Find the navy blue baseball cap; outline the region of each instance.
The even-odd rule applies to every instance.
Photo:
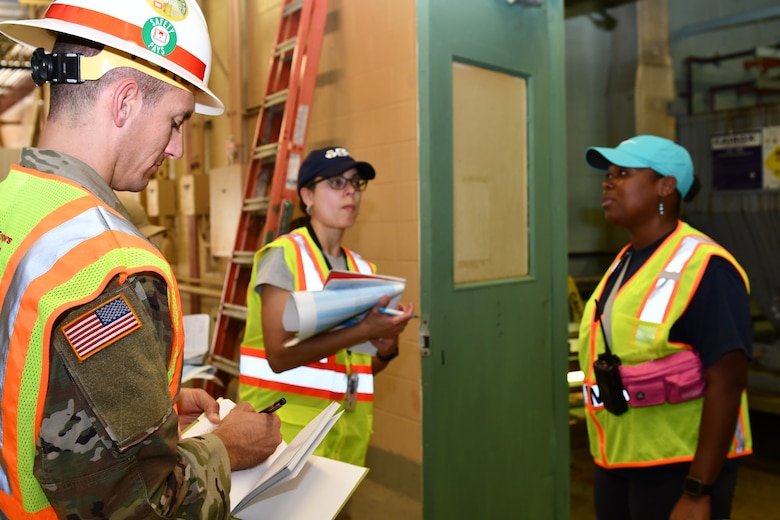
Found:
[[[301,165],[298,174],[297,184],[299,194],[301,189],[317,177],[322,177],[327,178],[337,176],[352,168],[356,168],[359,176],[367,180],[371,180],[375,178],[375,170],[368,162],[355,161],[346,149],[342,147],[327,147],[310,152]]]
[[[694,170],[691,156],[685,148],[668,139],[652,135],[639,135],[623,141],[616,148],[589,147],[586,152],[586,161],[592,168],[608,171],[610,164],[626,168],[650,168],[663,176],[673,176],[677,181],[677,188],[684,199],[694,182]]]

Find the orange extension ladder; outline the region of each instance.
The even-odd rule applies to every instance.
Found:
[[[217,368],[217,375],[225,385],[239,374],[237,354],[242,340],[247,316],[246,295],[251,275],[254,254],[261,247],[286,231],[297,199],[297,175],[303,154],[328,8],[328,0],[284,0],[281,18],[269,69],[264,99],[258,115],[243,195],[243,202],[232,256],[228,264],[208,362]],[[210,382],[206,389],[213,394],[222,393],[223,389]]]

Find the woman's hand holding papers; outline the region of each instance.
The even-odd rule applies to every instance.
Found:
[[[399,304],[398,309],[402,314],[394,315],[383,313],[379,309],[388,305],[391,296],[383,296],[361,321],[355,325],[325,332],[308,338],[294,346],[288,348],[283,345],[294,337],[294,332],[286,331],[282,324],[283,309],[291,292],[269,285],[263,285],[262,321],[267,360],[272,370],[277,373],[318,361],[343,349],[373,340],[382,345],[381,351],[387,353],[394,351],[397,345],[399,335],[413,316],[413,304]],[[385,364],[375,363],[374,374]]]
[[[398,340],[398,336],[403,332],[408,322],[414,316],[414,308],[413,304],[399,304],[397,309],[401,314],[390,314],[380,311],[390,300],[390,296],[384,296],[379,302],[366,316],[357,326],[362,328],[366,337],[377,347],[379,353],[383,355],[389,354],[396,348]]]
[[[399,304],[397,309],[393,309],[392,314],[382,310],[389,300],[389,297],[383,297],[379,302],[358,325],[364,324],[368,327],[372,327],[369,333],[369,341],[378,350],[372,361],[372,370],[375,375],[387,366],[388,362],[398,355],[399,337],[408,323],[414,316],[414,304]]]

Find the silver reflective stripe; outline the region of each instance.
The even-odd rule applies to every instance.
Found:
[[[674,290],[676,286],[676,281],[663,277],[659,277],[655,287],[642,310],[640,316],[640,320],[644,322],[657,323],[661,323],[662,321]]]
[[[351,257],[355,263],[357,270],[362,273],[367,274],[371,274],[372,270],[370,264],[366,261],[359,255],[351,251]]]
[[[743,453],[745,449],[746,445],[746,441],[743,432],[743,422],[741,418],[742,417],[738,417],[737,423],[735,431],[736,446],[734,450],[736,454],[737,453]]]
[[[83,241],[93,238],[108,229],[138,236],[142,236],[132,224],[101,207],[93,207],[45,233],[24,253],[15,272],[11,273],[12,279],[0,311],[0,374],[5,374],[7,365],[11,338],[20,307],[20,301],[29,286],[38,278],[46,274],[56,262]],[[4,467],[0,471],[0,486],[7,495],[11,493]],[[0,449],[4,442],[2,435],[2,415],[0,412]],[[0,400],[1,400],[4,385],[0,385]]]
[[[321,277],[315,263],[315,261],[309,254],[306,245],[306,238],[296,233],[291,233],[290,235],[296,243],[299,255],[302,261],[304,278],[306,285],[306,290],[311,291],[322,290],[324,282]]]
[[[240,362],[242,375],[273,382],[331,392],[342,396],[346,391],[347,381],[344,373],[331,370],[304,366],[299,367],[276,374],[270,367],[266,359],[254,356],[241,355]],[[371,374],[359,373],[358,393],[372,395],[374,391],[373,378]]]
[[[8,469],[4,459],[0,459],[0,490],[1,490],[8,495],[12,495],[11,494],[10,484],[8,474]],[[0,444],[1,447],[1,441]]]
[[[644,322],[655,323],[662,323],[682,270],[693,254],[700,243],[710,241],[703,237],[686,237],[682,241],[680,246],[673,257],[669,261],[656,282],[655,287],[640,313],[639,319]]]

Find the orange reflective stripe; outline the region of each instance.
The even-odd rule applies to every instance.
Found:
[[[100,12],[70,5],[52,4],[45,14],[45,18],[54,19],[89,27],[134,43],[143,48],[147,47],[142,38],[143,29],[124,20],[113,17]],[[178,44],[173,51],[165,57],[191,73],[203,82],[207,65]]]
[[[363,365],[351,364],[350,369],[351,367],[351,372],[359,373],[364,374],[373,374],[372,367],[369,365]],[[347,367],[345,364],[335,363],[336,371],[347,373]]]

